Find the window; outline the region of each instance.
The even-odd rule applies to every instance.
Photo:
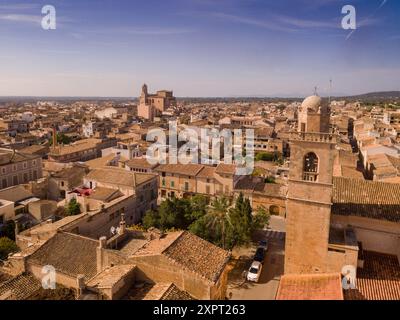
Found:
[[[27,167],[27,162],[23,162],[23,169],[26,169]]]
[[[18,176],[13,176],[13,185],[18,185]]]
[[[3,179],[2,182],[2,188],[7,188],[7,179]]]
[[[312,152],[309,153],[304,156],[303,176],[303,180],[308,181],[315,181],[317,180],[318,172],[318,158],[316,154]]]
[[[165,186],[166,184],[165,179],[162,179],[162,186]]]
[[[3,166],[1,170],[2,174],[5,174],[6,172],[6,168],[4,167]]]
[[[36,166],[36,160],[33,160],[32,164],[34,165],[32,166]]]
[[[16,171],[17,170],[17,166],[14,164],[12,168],[13,171]]]
[[[33,178],[35,181],[38,177],[37,176],[37,172],[35,169],[33,172]]]
[[[189,190],[189,183],[187,182],[185,182],[184,186],[186,187],[184,187],[186,192],[187,191]]]
[[[29,179],[28,178],[28,174],[26,173],[25,172],[23,176],[24,182],[25,183],[27,183]]]
[[[175,185],[173,180],[172,182],[171,180],[170,184],[171,188],[174,188]]]
[[[206,187],[206,193],[209,194],[210,194],[210,187],[208,184]]]

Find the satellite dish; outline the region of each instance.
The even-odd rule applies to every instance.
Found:
[[[114,235],[116,231],[116,229],[113,225],[110,230],[111,235]]]

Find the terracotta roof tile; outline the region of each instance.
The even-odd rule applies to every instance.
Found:
[[[191,176],[195,176],[202,170],[204,166],[199,164],[185,164],[187,165],[179,164],[163,164],[158,166],[155,170],[155,171],[160,172],[164,172],[178,174]]]
[[[276,299],[279,300],[343,300],[343,295],[341,277],[339,273],[333,274],[304,274],[283,275],[281,278]]]
[[[102,168],[97,168],[90,171],[86,177],[87,179],[91,179],[97,181],[116,185],[120,185],[133,187],[140,184],[148,182],[156,176],[154,174],[138,173],[128,171],[124,169],[111,167],[104,167]]]
[[[189,232],[185,231],[169,246],[163,251],[163,255],[164,255],[178,263],[189,270],[196,273],[213,282],[216,282],[226,265],[230,257],[230,252],[229,252],[218,247],[209,242],[202,239]]]
[[[52,265],[57,271],[73,277],[82,274],[88,279],[94,276],[97,271],[96,249],[98,245],[97,241],[77,235],[63,232],[64,233],[57,233],[28,258],[28,263],[31,263],[39,265]]]
[[[216,168],[211,166],[204,166],[204,167],[197,175],[197,177],[202,178],[214,178],[214,176]]]
[[[395,222],[400,222],[400,184],[370,181],[358,179],[351,179],[340,177],[333,177],[333,198],[332,213],[340,215],[352,215],[375,219],[385,220]]]
[[[231,174],[231,175],[235,174],[236,170],[236,166],[233,164],[228,164],[220,163],[216,168],[216,173],[221,174]]]
[[[24,273],[12,278],[0,285],[0,296],[10,293],[11,294],[10,299],[20,300],[24,300],[28,298],[37,291],[41,288],[41,284],[32,274]]]
[[[364,261],[364,267],[357,270],[357,278],[356,283],[357,289],[344,291],[346,301],[347,300],[393,300],[400,301],[400,265],[397,256],[367,251],[363,251]]]

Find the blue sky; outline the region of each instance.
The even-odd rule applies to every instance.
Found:
[[[0,1],[0,95],[69,96],[116,96],[131,97],[139,95],[141,83],[146,82],[150,90],[173,89],[176,96],[250,96],[254,95],[277,96],[303,96],[311,94],[316,86],[320,95],[328,95],[329,79],[333,79],[333,94],[354,94],[382,90],[400,90],[400,0],[282,0],[278,1],[258,0],[90,0]],[[349,37],[349,30],[341,29],[342,7],[350,3],[356,7],[358,28]],[[57,30],[43,30],[40,25],[42,5],[53,4],[57,14]]]

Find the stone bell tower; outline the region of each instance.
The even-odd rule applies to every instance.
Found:
[[[286,237],[285,252],[285,274],[296,273],[318,273],[327,271],[327,261],[332,193],[333,155],[336,142],[334,136],[329,131],[329,122],[330,112],[328,106],[324,106],[320,97],[312,96],[305,99],[299,110],[298,131],[292,133],[290,139],[290,148],[291,152],[287,203]]]
[[[145,105],[147,102],[148,92],[148,88],[146,84],[143,84],[142,87],[140,98],[140,104]]]

